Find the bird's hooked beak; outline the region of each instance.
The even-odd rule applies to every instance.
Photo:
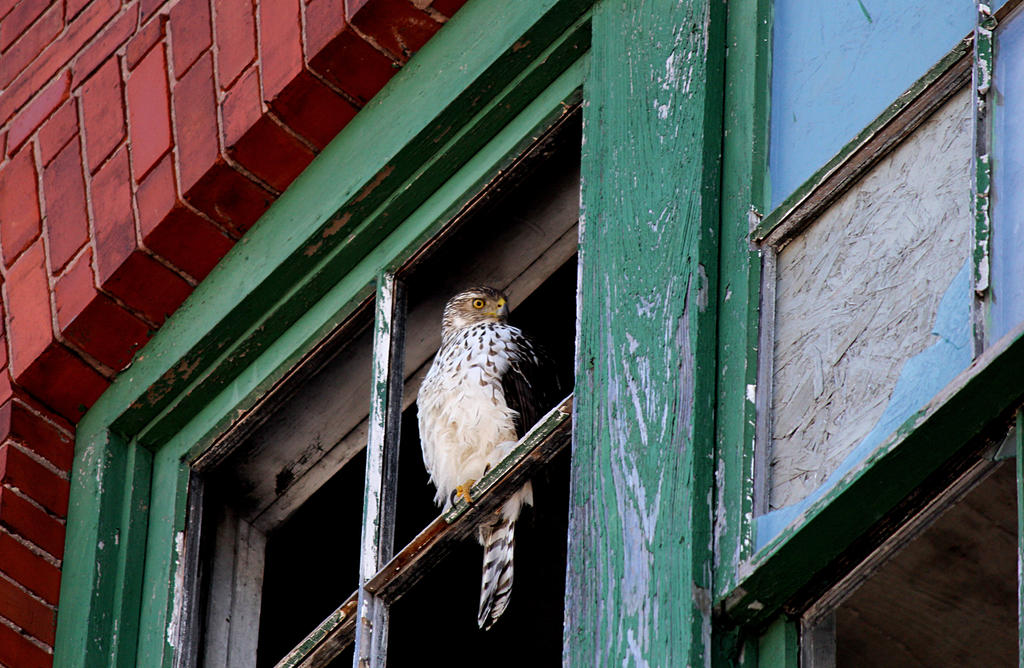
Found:
[[[499,319],[503,319],[507,318],[508,314],[508,307],[505,298],[499,298],[497,304],[497,308],[495,311],[485,314]]]

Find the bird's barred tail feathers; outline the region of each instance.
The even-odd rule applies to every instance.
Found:
[[[485,630],[489,629],[503,613],[509,601],[513,579],[514,534],[515,522],[503,517],[498,523],[490,528],[490,532],[484,538],[484,554],[480,603],[478,615],[478,625]]]

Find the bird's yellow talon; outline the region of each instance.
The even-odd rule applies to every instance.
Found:
[[[470,480],[465,483],[456,487],[456,497],[462,497],[468,504],[473,502],[470,492],[471,487],[475,482],[475,480]]]

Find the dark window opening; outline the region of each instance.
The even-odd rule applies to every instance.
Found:
[[[195,607],[189,621],[196,636],[193,654],[197,665],[269,667],[291,652],[359,589],[359,567],[371,395],[375,304],[371,296],[225,437],[194,463],[197,512],[190,514],[190,535],[200,536],[201,551],[193,573]],[[576,308],[576,260],[579,189],[580,114],[568,114],[552,133],[496,179],[458,217],[397,271],[407,306],[404,331],[404,363],[394,551],[398,551],[439,517],[419,446],[415,400],[417,388],[438,346],[442,305],[456,291],[472,285],[489,285],[507,291],[512,309],[510,320],[540,342],[555,360],[562,397],[572,391]],[[415,665],[423,661],[423,643],[434,634],[456,635],[476,649],[516,644],[497,665],[557,665],[561,655],[568,497],[568,451],[567,447],[533,477],[536,509],[527,509],[517,523],[514,584],[510,606],[491,632],[478,631],[476,621],[483,549],[472,538],[462,542],[389,607],[388,664]],[[354,613],[346,617],[343,643],[317,656],[316,665],[351,666]],[[529,632],[531,643],[514,643],[512,635]]]
[[[932,666],[994,666],[1015,665],[1017,656],[1017,501],[1015,464],[1013,460],[998,463],[980,482],[972,483],[941,515],[878,566],[841,602],[802,631],[802,665],[806,668],[828,668]]]

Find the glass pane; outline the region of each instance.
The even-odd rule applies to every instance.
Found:
[[[770,165],[773,209],[797,188],[973,30],[976,21],[974,0],[957,0],[941,3],[918,0],[844,0],[840,2],[807,2],[803,0],[775,0],[772,66]]]
[[[993,175],[992,291],[989,342],[995,342],[1024,320],[1024,212],[1024,117],[1024,12],[1018,10],[1000,24],[996,34],[994,155],[992,163]]]

